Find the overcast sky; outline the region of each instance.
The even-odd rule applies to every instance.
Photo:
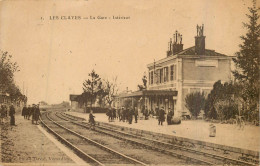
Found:
[[[248,20],[244,14],[248,13],[247,7],[252,5],[251,0],[145,0],[97,0],[53,1],[43,0],[39,1],[27,0],[0,1],[0,49],[13,55],[13,60],[19,64],[21,71],[16,74],[16,81],[22,91],[27,89],[29,104],[38,102],[43,100],[49,103],[58,103],[64,101],[69,101],[69,94],[82,94],[82,82],[88,78],[88,74],[93,68],[103,78],[111,78],[117,76],[121,91],[128,87],[133,90],[137,90],[137,84],[141,84],[141,79],[146,69],[147,64],[165,57],[168,45],[167,43],[177,29],[183,36],[184,49],[195,45],[194,37],[196,33],[196,25],[204,24],[204,33],[206,37],[206,48],[228,55],[234,55],[240,42],[239,36],[245,33],[241,23]],[[50,20],[50,16],[68,16],[95,17],[100,16],[109,17],[120,16],[131,17],[127,20],[97,20],[84,19],[76,20]]]

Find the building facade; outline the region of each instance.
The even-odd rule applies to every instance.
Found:
[[[187,94],[194,92],[203,92],[207,95],[211,90],[215,82],[219,80],[223,82],[229,82],[231,79],[231,57],[205,48],[205,41],[206,37],[203,35],[203,31],[204,27],[203,26],[197,26],[197,34],[195,37],[195,46],[183,50],[182,35],[176,31],[172,38],[168,44],[168,50],[165,58],[159,60],[154,62],[147,65],[149,75],[148,80],[148,86],[147,91],[160,91],[171,91],[176,92],[171,95],[159,95],[147,96],[145,102],[149,110],[154,110],[156,106],[161,107],[163,106],[167,113],[170,107],[170,109],[174,110],[175,115],[179,116],[185,113],[190,113],[185,106],[185,98]]]

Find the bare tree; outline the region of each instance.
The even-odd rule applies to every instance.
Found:
[[[106,103],[109,104],[110,108],[113,101],[114,101],[114,97],[118,92],[117,77],[116,77],[114,78],[110,81],[107,79],[108,80],[104,80],[105,85],[104,86],[105,97],[104,98]]]

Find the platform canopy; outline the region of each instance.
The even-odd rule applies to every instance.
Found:
[[[135,97],[139,97],[143,96],[147,97],[158,96],[177,96],[178,92],[174,90],[144,90],[140,91],[137,91],[129,93],[120,94],[116,97],[122,98]]]

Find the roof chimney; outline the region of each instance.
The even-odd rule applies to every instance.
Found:
[[[204,28],[204,24],[201,25],[203,26],[198,26],[197,24],[197,36],[195,36],[195,54],[198,55],[205,55],[205,40],[206,36],[203,35]]]
[[[170,37],[170,42],[168,42],[168,46],[167,57],[171,55],[172,53],[172,39]]]
[[[170,41],[168,44],[169,44],[167,54],[167,56],[174,55],[179,52],[183,50],[182,37],[182,35],[176,31],[174,35],[173,33],[173,43],[171,38]]]

